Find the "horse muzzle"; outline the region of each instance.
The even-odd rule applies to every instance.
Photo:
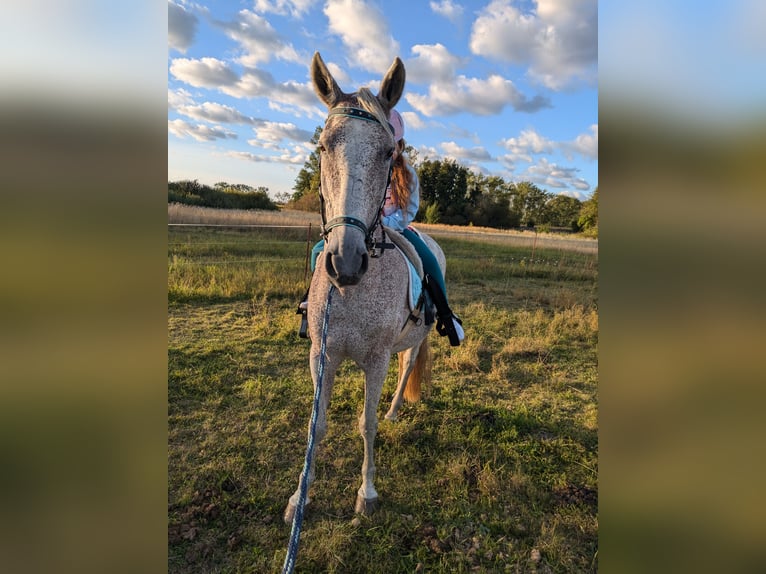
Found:
[[[328,251],[325,257],[325,268],[331,282],[337,287],[352,286],[358,284],[367,270],[369,262],[369,257],[366,251],[360,254],[356,253],[351,257],[344,257],[339,254]]]
[[[369,258],[366,243],[366,239],[369,234],[368,227],[358,218],[347,216],[339,216],[322,225],[325,238],[325,269],[332,283],[337,287],[352,286],[358,284],[368,268]],[[332,230],[336,231],[331,238],[329,235]],[[359,233],[363,234],[363,238],[359,238]]]

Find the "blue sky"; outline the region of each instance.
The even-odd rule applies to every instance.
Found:
[[[324,123],[326,110],[314,94],[308,73],[312,54],[318,50],[346,93],[367,85],[376,93],[381,78],[397,55],[403,60],[407,73],[406,89],[397,108],[405,117],[407,142],[418,150],[420,160],[451,158],[480,173],[502,176],[506,181],[531,181],[551,193],[587,199],[598,184],[598,99],[597,84],[598,24],[596,0],[483,1],[261,0],[219,2],[168,0],[168,180],[193,179],[211,185],[219,181],[269,187],[270,193],[291,192],[296,176],[313,148],[309,141],[316,127]]]

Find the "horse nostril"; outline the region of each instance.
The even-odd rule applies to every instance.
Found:
[[[333,258],[332,253],[327,252],[325,258],[325,268],[327,273],[329,277],[333,278],[337,277],[337,272],[334,267]]]
[[[364,252],[362,256],[362,260],[359,272],[360,277],[365,274],[368,268],[369,260],[369,258],[368,253]]]

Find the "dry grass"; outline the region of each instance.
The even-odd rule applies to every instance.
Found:
[[[171,202],[168,206],[168,223],[175,224],[202,224],[225,225],[269,225],[288,226],[292,225],[305,226],[310,224],[319,226],[321,222],[320,215],[313,213],[284,209],[279,211],[259,210],[228,210],[185,205]]]
[[[534,231],[500,230],[494,228],[455,226],[436,224],[417,223],[416,227],[435,237],[452,237],[499,244],[510,244],[531,249],[544,248],[594,254],[598,252],[598,241],[581,235],[546,233],[538,233]],[[279,212],[262,210],[229,210],[190,206],[171,202],[168,206],[168,223],[177,224],[251,225],[306,226],[310,224],[317,227],[322,223],[319,214],[282,208]]]
[[[599,327],[596,300],[597,258],[590,254],[549,250],[541,255],[549,262],[527,264],[531,252],[488,234],[488,239],[444,239],[451,304],[463,319],[467,337],[462,346],[453,349],[443,337],[431,336],[434,359],[433,381],[419,403],[405,405],[396,423],[381,421],[376,447],[381,510],[371,517],[354,520],[353,503],[359,480],[361,449],[357,422],[364,394],[362,373],[347,361],[340,367],[330,409],[328,435],[317,454],[317,480],[312,491],[312,508],[304,523],[297,572],[592,572],[597,570],[597,437],[596,352]],[[306,240],[303,230],[171,227],[168,258],[169,572],[278,572],[284,558],[289,529],[281,523],[282,509],[298,482],[312,397],[307,343],[297,338],[296,302],[303,291]],[[279,225],[291,220],[288,213],[246,213],[233,225]],[[183,214],[225,221],[236,213],[182,207]],[[381,407],[381,417],[395,388],[396,361],[392,361]]]

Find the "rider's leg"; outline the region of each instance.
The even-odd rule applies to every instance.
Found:
[[[307,329],[308,325],[307,320],[307,303],[309,290],[307,289],[297,309],[296,314],[302,315],[301,324],[299,331],[299,336],[302,338],[308,338]],[[324,240],[321,240],[313,246],[311,254],[311,271],[314,272],[318,256],[322,251],[324,247]]]
[[[464,337],[461,320],[454,314],[449,306],[443,274],[436,258],[431,250],[415,232],[407,228],[402,233],[413,245],[420,256],[423,264],[424,272],[428,277],[425,283],[436,306],[438,318],[437,331],[442,335],[448,336],[451,346],[458,346]]]
[[[324,240],[322,239],[315,244],[312,249],[311,258],[311,268],[312,274],[315,269],[317,257],[323,251],[324,247]]]

